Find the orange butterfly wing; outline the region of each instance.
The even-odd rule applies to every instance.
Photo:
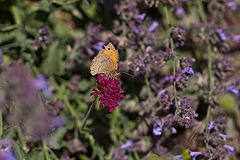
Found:
[[[101,74],[105,74],[108,76],[116,76],[114,75],[118,74],[118,68],[119,56],[118,52],[115,48],[110,42],[106,47],[105,45],[105,49],[100,50],[100,51],[97,56],[96,55],[92,61],[90,68],[90,72],[92,75]]]

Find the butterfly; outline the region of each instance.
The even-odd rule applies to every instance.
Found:
[[[119,68],[118,70],[119,64],[119,54],[117,48],[116,50],[112,43],[109,43],[106,47],[105,45],[103,50],[102,48],[97,55],[96,55],[92,61],[90,68],[90,71],[91,75],[101,74],[105,74],[108,76],[113,77],[119,74]]]

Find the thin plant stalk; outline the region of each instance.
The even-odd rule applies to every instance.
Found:
[[[209,96],[211,96],[212,92],[213,83],[212,78],[212,60],[211,45],[209,44],[207,44],[207,48],[208,60],[208,80],[209,92]],[[197,3],[199,11],[201,21],[203,21],[207,18],[205,18],[204,8],[203,10],[202,0],[198,0]],[[211,111],[211,104],[209,104],[208,107],[206,119],[206,130],[209,126],[210,117]],[[208,145],[207,143],[206,145]]]
[[[81,130],[83,130],[85,126],[87,120],[89,116],[93,109],[93,105],[96,99],[96,97],[92,102],[85,117],[83,121],[83,126],[82,124]]]
[[[173,85],[173,91],[174,99],[176,107],[177,109],[177,97],[176,82],[174,78]],[[164,7],[164,11],[166,18],[168,26],[169,27],[171,26],[169,18],[169,12],[167,7],[165,5]],[[170,47],[173,51],[174,49],[174,45],[173,38],[169,35],[171,34],[170,32],[170,28],[168,32],[168,37],[170,41]],[[175,78],[176,74],[176,58],[174,57],[172,64],[173,62],[173,75]]]
[[[26,146],[26,144],[25,139],[20,126],[16,126],[17,128],[17,132],[22,146],[24,149]]]
[[[43,149],[45,160],[50,160],[49,157],[48,148],[46,144],[44,139],[42,140],[43,148]]]

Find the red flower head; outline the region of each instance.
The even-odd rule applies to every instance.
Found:
[[[99,73],[97,76],[97,86],[98,90],[94,89],[92,90],[95,91],[91,93],[90,96],[94,95],[94,99],[95,98],[99,96],[100,105],[100,109],[102,109],[102,107],[103,103],[106,107],[109,107],[109,111],[112,112],[114,111],[113,106],[115,107],[119,106],[118,101],[120,101],[121,98],[124,98],[123,91],[119,85],[120,85],[120,78],[116,79],[112,77],[108,77],[105,75],[101,76]]]

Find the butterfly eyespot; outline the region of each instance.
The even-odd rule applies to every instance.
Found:
[[[118,66],[119,56],[118,52],[110,42],[107,46],[103,46],[105,47],[101,50],[99,52],[94,58],[92,61],[90,68],[90,72],[92,75],[101,74],[105,74],[112,77],[117,75],[119,71],[118,70]],[[103,62],[105,63],[102,63]]]

